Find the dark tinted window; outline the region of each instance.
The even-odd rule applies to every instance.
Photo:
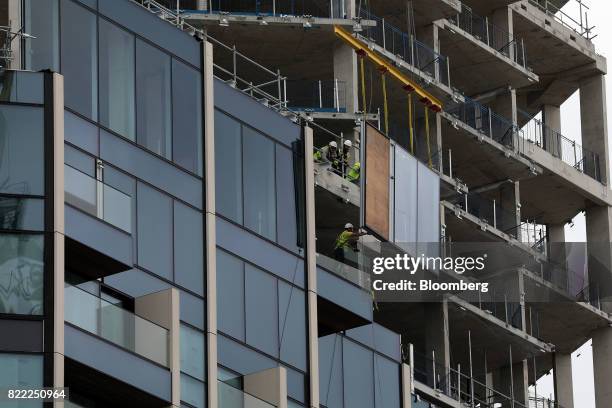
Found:
[[[69,22],[61,25],[61,69],[65,79],[65,104],[72,109],[93,120],[97,120],[97,56],[96,19],[95,15],[84,8],[68,0],[62,0],[61,5],[62,21]]]
[[[172,60],[172,69],[173,143],[173,161],[190,171],[202,175],[202,118],[201,81],[200,73],[180,62]]]
[[[172,236],[173,232],[172,225],[172,214],[173,208],[171,198],[139,182],[137,188],[138,263],[145,268],[167,279],[172,279]]]
[[[139,144],[154,152],[167,158],[171,158],[171,59],[169,55],[156,48],[137,39],[136,46],[136,72],[137,110],[137,139]]]
[[[184,287],[201,295],[204,295],[204,276],[203,253],[204,249],[203,238],[203,225],[201,213],[185,205],[175,201],[174,204],[174,260],[175,282]]]
[[[242,224],[243,218],[242,193],[242,164],[241,141],[241,128],[240,123],[219,111],[215,111],[215,151],[216,203],[217,211],[221,214],[238,223]]]

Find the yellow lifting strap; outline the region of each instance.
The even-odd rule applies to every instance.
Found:
[[[367,112],[366,92],[365,71],[365,60],[364,56],[360,56],[360,73],[361,83],[362,105],[362,110],[365,115]]]
[[[386,76],[386,71],[382,71],[382,88],[384,103],[384,118],[385,132],[388,136],[389,135],[388,120],[388,102],[387,97]]]
[[[413,108],[412,93],[408,93],[408,101],[409,123],[410,145],[411,152],[414,156],[414,141],[413,120]]]
[[[426,139],[428,155],[428,164],[430,169],[434,168],[433,167],[432,164],[432,160],[430,142],[430,135],[429,114],[429,108],[425,106],[425,119],[426,135]]]

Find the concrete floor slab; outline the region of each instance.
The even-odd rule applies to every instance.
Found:
[[[490,47],[472,35],[452,24],[447,20],[441,20],[436,22],[439,27],[440,53],[449,58],[451,71],[451,83],[461,84],[461,91],[470,96],[509,86],[516,88],[527,86],[538,81],[538,76],[495,49]]]

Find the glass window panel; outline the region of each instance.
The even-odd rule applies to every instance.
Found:
[[[43,80],[43,74],[38,72],[16,71],[2,71],[0,74],[0,101],[17,102],[25,103],[42,104],[44,91]]]
[[[277,286],[277,279],[267,273],[245,263],[245,286],[246,290],[245,297],[246,319],[246,342],[251,345],[273,356],[278,356],[278,314],[277,307],[278,303]]]
[[[217,309],[219,330],[237,339],[245,341],[245,317],[244,270],[244,265],[242,261],[221,250],[217,250],[217,283],[218,297],[217,295],[218,307]]]
[[[288,396],[301,402],[305,402],[305,375],[302,373],[292,369],[288,367],[285,367],[287,374],[287,390]]]
[[[274,241],[276,240],[276,207],[275,184],[275,156],[274,143],[263,135],[247,127],[243,127],[243,143],[244,149],[243,153],[244,205],[244,225],[257,233]]]
[[[375,394],[375,408],[401,408],[400,395],[400,373],[399,364],[375,354],[374,356]]]
[[[56,72],[59,71],[59,19],[58,0],[26,0],[24,4],[25,32],[35,37],[25,41],[25,65],[27,70],[38,71],[48,69]]]
[[[69,22],[61,25],[61,71],[65,78],[65,104],[77,112],[93,120],[97,120],[97,55],[96,18],[94,14],[69,0],[62,0],[61,7],[62,21]]]
[[[0,234],[0,313],[15,314],[40,315],[43,311],[43,235],[9,234]]]
[[[206,393],[205,385],[204,383],[184,374],[181,374],[181,400],[197,408],[201,408],[205,407]]]
[[[172,199],[165,195],[142,183],[137,183],[137,190],[138,264],[162,277],[172,280],[172,257]]]
[[[137,138],[139,144],[156,153],[167,158],[171,158],[171,59],[169,55],[139,40],[136,43],[136,78],[137,106]]]
[[[305,300],[304,292],[297,288],[284,282],[278,281],[279,303],[279,313],[280,359],[302,370],[306,370],[306,323]]]
[[[43,147],[43,113],[42,108],[2,105],[0,109],[0,193],[44,195],[44,173],[43,166],[44,160]]]
[[[176,201],[174,203],[174,260],[175,282],[192,291],[202,295],[204,294],[204,274],[203,253],[204,249],[203,238],[203,228],[202,213]]]
[[[0,197],[0,229],[13,230],[19,230],[42,231],[44,228],[44,201],[41,199],[22,199],[15,197]]]
[[[238,223],[242,224],[243,220],[242,187],[241,126],[238,122],[226,115],[218,111],[215,111],[215,145],[216,207],[219,213]]]
[[[95,125],[66,110],[65,109],[64,120],[64,127],[65,141],[69,142],[78,147],[94,155],[98,156],[99,134],[99,128]]]
[[[277,194],[278,205],[277,209],[278,213],[278,243],[292,250],[297,250],[298,235],[296,213],[296,195],[294,179],[294,173],[293,152],[277,143],[276,148],[276,174]]]
[[[400,147],[396,146],[395,151],[395,177],[394,206],[394,224],[395,236],[394,241],[410,253],[415,254],[416,248],[414,244],[417,240],[417,160]]]
[[[205,305],[203,300],[184,291],[180,291],[180,319],[202,330],[205,329],[204,319],[205,309]]]
[[[66,164],[64,167],[65,191],[65,202],[78,208],[94,216],[98,217],[97,186],[98,182],[93,178],[78,170]]]
[[[0,370],[0,387],[5,388],[32,388],[41,387],[43,383],[43,359],[42,355],[17,354],[0,353],[0,366],[3,370]]]
[[[418,253],[430,256],[438,256],[438,244],[440,237],[440,200],[439,193],[440,189],[439,184],[440,180],[438,175],[432,171],[428,169],[426,165],[418,163],[418,219],[417,240],[419,244],[419,248]]]
[[[135,48],[133,36],[106,20],[99,19],[99,47],[100,59],[99,70],[100,92],[100,104],[99,108],[101,124],[131,140],[135,140],[134,71],[134,58]]]
[[[81,151],[70,146],[65,144],[64,151],[64,162],[71,167],[80,171],[90,176],[90,177],[95,178],[95,171],[96,163],[93,157]]]
[[[374,388],[373,365],[373,352],[358,345],[347,339],[343,339],[343,358],[344,384],[345,406],[353,408],[370,408],[374,407]]]
[[[335,334],[319,338],[319,372],[320,378],[321,404],[328,408],[343,408],[343,384],[342,361],[342,337]]]
[[[172,64],[172,103],[173,115],[172,119],[173,127],[173,144],[172,153],[174,162],[195,173],[202,175],[202,115],[201,77],[199,72],[173,59]]]
[[[205,341],[204,334],[194,329],[184,325],[181,325],[180,330],[180,345],[181,361],[180,363],[181,371],[201,380],[205,380],[205,371],[204,367],[205,353]]]

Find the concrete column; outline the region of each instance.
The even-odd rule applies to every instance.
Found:
[[[603,310],[609,313],[612,312],[612,255],[611,251],[612,235],[612,207],[604,206],[593,206],[586,209],[586,224],[588,267],[588,275],[591,295],[595,295],[601,303]]]
[[[552,154],[557,157],[563,157],[563,145],[560,138],[556,135],[561,132],[561,120],[560,107],[552,105],[543,105],[541,109],[542,113],[542,122],[546,127],[540,130],[544,138],[543,143],[543,147]],[[574,152],[570,152],[566,154],[574,154]],[[564,147],[568,149],[568,146]]]
[[[172,386],[171,391],[172,405],[176,407],[180,407],[180,326],[179,291],[175,288],[170,288],[165,290],[146,295],[135,299],[135,314],[168,330],[168,336],[169,342],[167,346],[168,354],[168,358],[167,362],[171,372],[171,380]],[[140,354],[145,355],[156,356],[161,348],[166,347],[166,344],[158,344],[154,342],[155,339],[147,338],[150,332],[150,327],[146,324],[141,325],[139,319],[136,322],[136,349]]]
[[[414,381],[413,368],[409,365],[404,363],[401,367],[401,373],[402,395],[402,408],[410,408],[412,405],[412,395],[414,392]]]
[[[554,391],[555,395],[555,399],[557,403],[564,408],[574,408],[573,397],[572,366],[571,355],[572,354],[554,353],[553,358]]]
[[[511,235],[515,235],[518,240],[520,240],[520,228],[517,227],[521,224],[520,203],[520,193],[519,182],[514,182],[510,183],[501,184],[499,195],[499,205],[500,213],[496,215],[498,229]]]
[[[209,408],[218,406],[217,367],[217,316],[216,251],[216,217],[215,194],[215,161],[214,126],[213,45],[208,42],[203,42],[202,54],[203,58],[203,74],[202,87],[204,116],[205,120],[204,137],[204,156],[205,192],[205,227],[206,275],[206,285],[207,359],[207,399]]]
[[[243,380],[245,393],[252,395],[263,401],[267,402],[278,408],[287,408],[287,382],[286,369],[281,366],[269,369],[244,376]],[[245,401],[245,408],[251,405],[254,401]]]
[[[357,56],[353,49],[349,46],[344,44],[336,44],[334,51],[333,59],[334,69],[334,78],[344,84],[345,94],[345,98],[346,112],[353,113],[360,110],[358,99],[359,92],[358,69],[358,65]],[[362,111],[366,107],[361,107]]]
[[[498,37],[502,34],[493,32],[489,28],[489,45],[496,49],[507,44],[504,43],[512,41],[513,37],[513,11],[508,7],[503,7],[494,11],[490,17],[490,22],[500,30],[508,33],[509,37],[507,39],[504,37],[500,38]],[[514,46],[510,44],[508,51],[509,57],[513,60],[515,60],[515,54],[516,50]]]
[[[610,380],[612,377],[612,364],[609,363],[612,359],[612,328],[601,328],[594,332],[592,338],[594,378],[595,398],[596,407],[608,407],[612,406],[612,387],[610,387]]]
[[[601,181],[607,184],[609,175],[608,147],[606,105],[606,94],[605,79],[604,75],[597,75],[584,80],[580,84],[580,106],[582,138],[582,144],[584,148],[599,155],[599,165],[596,170]],[[588,172],[594,170],[587,168]]]
[[[196,4],[197,10],[208,10],[209,8],[209,0],[197,0],[197,6]]]
[[[50,75],[53,89],[52,100],[45,103],[52,103],[53,136],[52,140],[53,156],[52,170],[53,186],[52,198],[53,202],[53,227],[52,231],[53,237],[53,282],[44,286],[53,288],[53,321],[52,325],[53,349],[53,387],[64,387],[64,353],[65,349],[64,336],[64,321],[65,251],[64,182],[64,77],[56,73],[44,75]],[[52,404],[57,408],[61,408],[65,405],[60,399]],[[47,200],[52,199],[47,196]]]
[[[308,153],[313,151],[313,132],[311,127],[304,127],[304,135],[305,163],[305,195],[306,239],[305,257],[306,261],[307,298],[308,320],[308,340],[309,374],[310,380],[309,385],[310,408],[319,408],[319,365],[318,342],[318,319],[317,299],[316,244],[315,203],[314,163],[313,155]]]
[[[528,400],[528,368],[527,361],[526,360],[497,369],[492,373],[493,381],[493,389],[502,393],[525,405]]]

